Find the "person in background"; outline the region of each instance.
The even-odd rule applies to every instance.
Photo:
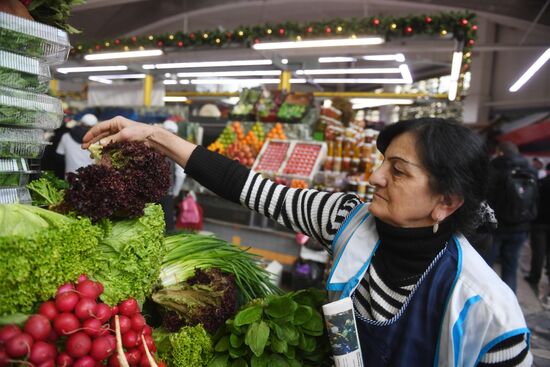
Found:
[[[88,151],[83,151],[80,147],[83,141],[83,138],[91,127],[97,124],[98,120],[96,116],[92,114],[86,114],[81,117],[78,123],[62,136],[56,150],[56,154],[63,156],[65,164],[65,175],[70,172],[75,172],[78,168],[88,166],[94,162]]]
[[[169,161],[170,165],[171,185],[166,196],[161,199],[161,203],[165,216],[166,232],[172,232],[175,228],[175,200],[178,196],[182,188],[185,177],[184,171],[182,167],[170,159]],[[177,135],[178,131],[178,126],[173,120],[165,120],[162,125],[163,128],[173,134]]]
[[[533,222],[531,234],[531,246],[532,252],[530,273],[525,279],[536,289],[538,289],[538,285],[541,278],[544,265],[546,258],[546,274],[550,280],[550,163],[545,166],[546,175],[543,179],[539,181],[539,197],[538,214],[537,219]],[[543,300],[546,306],[550,308],[550,292]]]
[[[536,157],[535,156],[532,160],[532,164],[533,168],[537,171],[538,177],[540,179],[542,179],[547,176],[547,171],[544,167],[544,163],[540,158]]]
[[[514,292],[516,291],[518,262],[521,248],[528,238],[530,223],[536,217],[536,209],[533,217],[529,217],[526,208],[536,207],[536,197],[529,195],[523,195],[523,201],[520,201],[513,190],[518,190],[517,194],[521,196],[521,191],[525,191],[527,186],[523,187],[521,181],[517,183],[511,181],[515,179],[515,172],[521,171],[531,174],[536,188],[536,173],[529,164],[528,160],[519,154],[519,150],[515,144],[506,141],[500,143],[497,147],[496,157],[489,163],[489,179],[488,202],[495,212],[499,224],[494,233],[492,247],[486,259],[487,262],[491,267],[500,255],[501,263],[501,276],[503,280]]]
[[[351,297],[354,305],[364,366],[454,366],[531,366],[533,359],[529,351],[529,334],[521,309],[514,294],[486,263],[463,235],[476,227],[487,209],[482,203],[486,196],[488,167],[488,159],[483,140],[468,128],[444,119],[420,119],[401,121],[387,126],[380,134],[376,145],[384,155],[383,163],[368,180],[375,188],[374,200],[368,205],[352,194],[323,192],[310,189],[293,189],[276,183],[234,161],[184,140],[160,128],[117,117],[97,125],[85,136],[83,149],[98,141],[102,144],[127,140],[143,141],[185,167],[186,173],[219,196],[262,214],[293,230],[317,239],[335,258],[327,286],[331,300]]]

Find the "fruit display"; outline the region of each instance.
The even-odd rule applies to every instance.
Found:
[[[305,180],[299,179],[292,179],[290,183],[290,186],[291,188],[306,189],[310,186],[308,184]]]
[[[7,325],[0,329],[0,365],[23,364],[38,366],[70,366],[81,367],[105,365],[112,366],[158,366],[154,356],[156,347],[151,335],[153,330],[146,322],[138,307],[136,300],[132,298],[127,299],[112,307],[98,300],[104,289],[100,282],[95,282],[82,275],[77,284],[68,283],[59,287],[54,298],[41,304],[37,313],[28,317],[22,329],[15,324]]]
[[[270,172],[277,172],[281,166],[283,162],[286,157],[287,152],[290,146],[290,142],[274,141],[269,141],[268,143],[257,160],[253,169],[257,171]]]
[[[255,159],[256,153],[256,149],[251,147],[251,146],[244,142],[239,141],[235,141],[235,142],[228,146],[225,151],[225,155],[229,158],[238,160],[242,164],[248,167],[252,167]]]
[[[277,112],[284,100],[285,94],[281,91],[272,91],[264,90],[261,95],[256,105],[256,114],[258,119],[263,122],[277,122]]]
[[[257,136],[258,140],[263,142],[265,139],[265,131],[264,126],[261,122],[257,122],[251,127],[251,131]]]
[[[317,162],[318,154],[321,149],[321,145],[315,144],[311,144],[299,143],[295,145],[291,155],[285,166],[283,173],[290,175],[309,176]]]
[[[277,117],[279,121],[287,122],[292,123],[300,122],[304,117],[309,107],[313,100],[312,94],[289,94],[285,99],[284,103],[280,107],[277,113]]]
[[[283,129],[283,125],[280,123],[276,123],[273,128],[269,131],[267,135],[267,139],[280,139],[284,140],[287,138],[285,134]]]
[[[232,110],[231,115],[232,117],[237,119],[241,118],[252,119],[254,116],[254,107],[260,96],[263,91],[259,88],[244,88],[241,92],[239,97],[239,101]]]

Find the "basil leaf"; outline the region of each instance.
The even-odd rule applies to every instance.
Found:
[[[299,305],[291,299],[289,295],[284,297],[273,298],[268,301],[268,305],[266,309],[266,313],[270,316],[276,318],[281,318],[287,316],[292,315]]]
[[[297,325],[301,325],[307,322],[311,317],[313,313],[313,311],[311,307],[302,305],[299,305],[294,314],[294,324]]]
[[[228,336],[224,336],[216,343],[215,348],[214,348],[216,352],[225,352],[228,350],[229,344],[229,340]]]
[[[265,354],[263,354],[260,356],[253,355],[251,359],[251,367],[268,367],[269,357],[269,355]]]
[[[249,346],[251,350],[256,356],[260,356],[263,352],[266,345],[269,337],[270,331],[269,327],[266,322],[262,321],[258,322],[255,322],[251,325],[246,334],[245,339],[245,344]]]
[[[239,326],[251,324],[260,319],[262,315],[263,310],[260,305],[256,305],[245,309],[239,312],[236,316],[234,322],[234,326]]]
[[[229,355],[224,353],[222,354],[218,354],[212,359],[210,361],[207,366],[208,367],[227,367],[228,365],[228,361]]]
[[[235,348],[239,348],[243,343],[243,337],[233,334],[231,334],[229,338],[230,345]]]

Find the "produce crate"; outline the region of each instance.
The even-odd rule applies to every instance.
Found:
[[[61,125],[63,114],[62,104],[60,100],[46,95],[18,90],[11,88],[0,86],[0,124],[14,126],[30,128],[56,129]]]
[[[0,188],[0,204],[20,203],[23,204],[31,204],[32,200],[29,192],[27,188],[23,187],[18,187],[14,188]]]
[[[319,170],[323,161],[327,148],[324,142],[293,140],[268,140],[264,145],[253,166],[252,170],[264,173],[271,177],[275,177],[291,180],[304,180],[310,187],[315,175]]]
[[[0,127],[0,158],[27,158],[40,159],[42,156],[46,145],[52,144],[44,140],[44,131],[36,129],[17,129],[2,127]]]
[[[61,64],[67,60],[69,52],[71,48],[68,35],[66,32],[51,26],[5,13],[0,13],[0,49],[31,57],[37,58],[48,64],[53,65]]]
[[[30,175],[35,172],[29,170],[27,161],[21,158],[19,159],[0,159],[0,187],[13,187],[24,186],[28,183]]]
[[[29,91],[43,93],[47,92],[51,76],[48,65],[41,63],[36,59],[31,58],[4,51],[0,51],[0,85]]]

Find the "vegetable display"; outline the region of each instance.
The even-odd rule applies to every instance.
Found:
[[[240,303],[246,303],[253,299],[264,297],[271,294],[280,294],[279,288],[272,283],[269,273],[259,265],[259,258],[243,249],[213,236],[208,236],[193,234],[179,234],[166,237],[165,242],[167,252],[162,263],[160,278],[161,282],[164,287],[170,286],[189,279],[195,275],[195,269],[201,269],[216,268],[234,275],[239,291]]]
[[[0,205],[0,252],[3,260],[0,266],[0,315],[18,312],[28,313],[36,303],[53,297],[58,285],[77,278],[81,273],[93,273],[102,266],[97,260],[97,251],[103,232],[86,218],[72,218],[47,210],[32,206],[16,204]]]
[[[200,324],[210,333],[216,332],[228,319],[234,315],[237,309],[237,290],[234,277],[232,274],[222,272],[218,269],[211,268],[206,270],[196,269],[196,275],[184,282],[163,288],[152,294],[152,300],[161,306],[161,312],[163,316],[163,326],[169,331],[178,331],[183,326],[194,326]]]
[[[30,191],[33,200],[33,204],[37,206],[41,206],[54,207],[63,201],[64,193],[69,186],[67,182],[58,178],[52,172],[44,172],[40,178],[29,183],[27,187]]]
[[[183,327],[176,333],[170,333],[162,329],[155,329],[153,332],[153,338],[156,344],[159,358],[166,362],[170,366],[177,367],[206,366],[213,354],[213,350],[212,341],[209,335],[201,325],[190,327]]]
[[[40,58],[44,56],[43,44],[43,40],[37,37],[35,37],[23,33],[0,27],[0,49],[14,52]]]
[[[330,349],[324,329],[323,319],[318,310],[324,298],[324,293],[320,291],[309,290],[290,293],[283,296],[269,296],[264,299],[255,300],[240,310],[234,318],[226,322],[225,328],[220,330],[215,337],[215,355],[207,367],[244,366],[321,366],[331,361],[328,357]]]
[[[106,145],[100,154],[101,158],[97,164],[79,168],[76,173],[69,173],[67,179],[70,186],[65,194],[64,203],[66,209],[88,217],[95,221],[104,218],[128,218],[141,216],[146,203],[157,202],[167,194],[170,183],[169,163],[161,154],[139,142],[120,142]]]
[[[48,85],[47,80],[43,80],[37,75],[22,72],[4,67],[0,67],[0,84],[10,87],[18,89],[28,90],[45,93],[48,89]]]

